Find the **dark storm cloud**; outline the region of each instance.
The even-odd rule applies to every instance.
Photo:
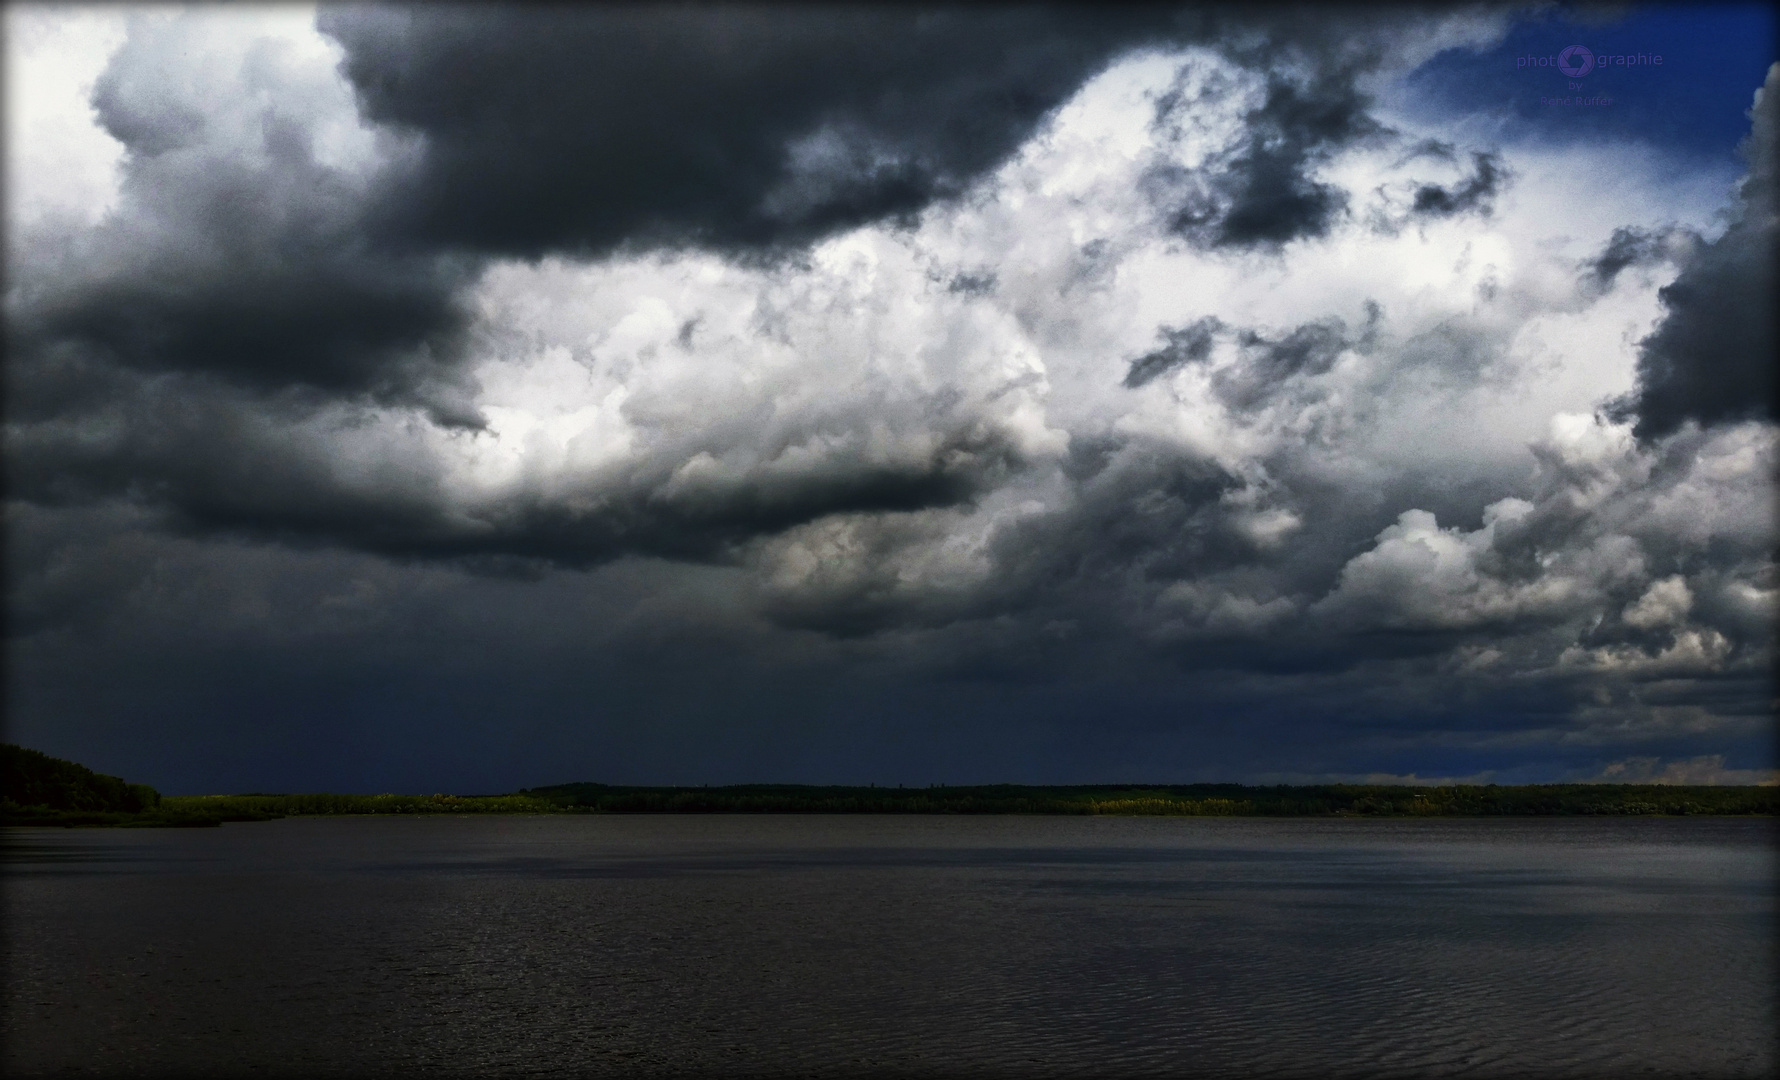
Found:
[[[1231,337],[1236,350],[1235,362],[1213,375],[1213,386],[1220,399],[1235,410],[1253,410],[1274,396],[1286,382],[1300,376],[1313,377],[1327,373],[1343,352],[1352,349],[1365,350],[1371,348],[1384,313],[1378,304],[1367,302],[1367,323],[1357,335],[1349,333],[1348,323],[1334,316],[1301,325],[1283,333],[1252,328],[1237,329]],[[1183,328],[1161,328],[1163,346],[1132,361],[1122,385],[1133,390],[1190,363],[1204,363],[1210,356],[1218,335],[1229,329],[1219,318],[1206,316]]]
[[[1078,448],[1088,468],[1101,464],[1079,484],[1077,501],[1070,509],[1023,523],[998,539],[998,557],[1009,575],[1036,598],[1053,588],[1104,590],[1120,588],[1131,581],[1161,582],[1228,569],[1253,560],[1255,549],[1233,526],[1235,515],[1227,497],[1245,488],[1245,482],[1214,461],[1139,439],[1123,440],[1110,454],[1090,444]]]
[[[589,507],[572,511],[524,492],[466,514],[446,504],[437,463],[383,448],[372,478],[343,479],[331,437],[358,423],[328,410],[421,405],[436,423],[474,428],[482,422],[461,372],[468,318],[460,299],[485,257],[442,252],[597,251],[632,242],[778,246],[926,205],[999,162],[1113,53],[1178,20],[1161,9],[955,12],[888,8],[798,12],[692,7],[676,9],[334,9],[320,23],[341,43],[367,119],[423,135],[422,155],[411,169],[384,160],[373,175],[321,160],[324,116],[314,93],[251,49],[239,66],[176,79],[199,37],[180,21],[137,20],[92,91],[98,123],[125,148],[118,210],[85,236],[25,239],[31,270],[7,318],[10,485],[15,496],[65,504],[125,497],[168,508],[180,528],[331,542],[401,556],[513,555],[582,565],[640,549],[683,558],[718,558],[736,542],[830,513],[956,505],[989,488],[1017,456],[995,430],[943,433],[928,459],[898,464],[833,459],[823,471],[669,496],[662,491],[679,459],[651,462]],[[966,293],[993,288],[992,272],[959,283]]]
[[[1129,369],[1123,383],[1127,388],[1138,388],[1163,375],[1188,363],[1204,361],[1209,355],[1214,343],[1214,335],[1223,328],[1222,321],[1212,316],[1207,316],[1186,327],[1177,329],[1163,328],[1160,334],[1164,341],[1162,347],[1131,362]]]
[[[460,368],[465,353],[463,293],[488,253],[591,252],[658,242],[777,247],[952,195],[1028,137],[1042,118],[1122,48],[1201,33],[1173,13],[1146,7],[1111,14],[1039,9],[933,13],[895,8],[785,14],[738,8],[653,10],[340,9],[323,13],[368,120],[420,135],[419,151],[386,150],[380,171],[354,172],[319,155],[324,118],[302,93],[205,95],[202,84],[165,78],[186,48],[180,23],[137,22],[93,90],[98,122],[126,148],[119,211],[73,245],[37,251],[31,287],[9,321],[9,484],[15,496],[66,505],[122,497],[165,509],[177,529],[339,544],[400,557],[541,560],[582,566],[638,552],[690,559],[727,559],[745,542],[833,514],[895,512],[966,505],[1019,469],[1020,456],[1002,432],[965,423],[922,456],[892,464],[837,455],[807,475],[749,475],[727,486],[682,491],[670,483],[684,456],[644,461],[599,494],[570,502],[525,488],[467,506],[452,503],[443,465],[415,447],[366,446],[376,466],[342,468],[339,440],[380,406],[423,406],[435,422],[476,429],[483,421]],[[1287,176],[1368,129],[1349,69],[1272,83],[1236,161],[1221,236],[1284,236],[1255,217],[1303,185]],[[1204,355],[1217,320],[1184,330],[1130,369],[1127,386]],[[968,296],[994,288],[992,270],[953,281]],[[250,56],[239,79],[276,86],[276,75]],[[698,327],[688,320],[678,340],[690,351]]]
[[[76,242],[44,242],[7,324],[11,407],[16,417],[61,415],[138,385],[108,368],[154,374],[196,373],[279,399],[278,408],[341,399],[424,405],[438,422],[475,427],[481,421],[460,373],[467,316],[459,300],[487,253],[591,252],[656,243],[778,248],[953,195],[1029,137],[1042,118],[1122,49],[1215,37],[1233,28],[1251,42],[1241,61],[1265,66],[1277,42],[1311,65],[1309,76],[1274,79],[1217,194],[1213,241],[1242,244],[1316,233],[1342,200],[1302,174],[1342,143],[1373,129],[1352,79],[1380,59],[1376,45],[1359,60],[1279,14],[1182,13],[1141,5],[1111,12],[1076,9],[917,10],[908,8],[778,11],[743,8],[604,9],[346,8],[323,11],[319,25],[339,42],[365,119],[420,138],[367,174],[321,160],[322,122],[307,87],[280,87],[274,65],[255,55],[213,84],[169,77],[190,51],[181,22],[137,21],[92,92],[99,123],[126,148],[119,211]],[[1389,37],[1369,22],[1358,38]],[[981,273],[959,288],[987,287]]]
[[[1426,157],[1448,162],[1457,161],[1456,147],[1452,143],[1434,138],[1424,138],[1408,149],[1398,163],[1400,165],[1421,157]]]
[[[1163,8],[924,10],[911,7],[766,9],[722,6],[398,10],[360,7],[323,11],[319,26],[347,49],[345,67],[369,119],[424,134],[425,156],[384,191],[375,211],[382,234],[399,242],[533,256],[548,251],[603,252],[626,243],[689,243],[735,248],[802,242],[840,228],[920,209],[1000,162],[1115,52],[1179,29],[1177,15]]]
[[[8,440],[8,487],[12,496],[49,505],[75,505],[125,499],[171,511],[170,521],[186,529],[236,530],[294,540],[336,534],[360,542],[414,535],[442,527],[436,481],[422,461],[392,456],[379,462],[373,480],[344,485],[335,473],[326,444],[301,426],[313,415],[313,404],[304,400],[287,406],[196,379],[136,379],[121,387],[116,399],[77,414],[14,428]]]
[[[1622,434],[1563,411],[1574,438],[1522,451],[1556,410],[1589,409],[1508,364],[1515,335],[1551,308],[1544,218],[1514,218],[1477,289],[1467,252],[1517,156],[1426,140],[1409,151],[1435,173],[1380,172],[1392,220],[1456,218],[1423,238],[1342,226],[1350,196],[1323,174],[1361,175],[1396,152],[1365,91],[1403,43],[1445,39],[1402,10],[1329,22],[1277,11],[1180,23],[1172,12],[670,9],[334,9],[323,14],[349,88],[315,42],[310,62],[378,128],[370,166],[345,165],[304,92],[187,75],[179,25],[137,27],[94,94],[100,122],[128,148],[118,212],[92,232],[26,245],[8,313],[10,600],[33,729],[183,731],[240,738],[244,759],[281,739],[337,761],[356,731],[383,731],[380,764],[462,754],[467,777],[538,730],[585,753],[560,777],[541,742],[492,782],[659,778],[695,744],[709,779],[837,778],[869,736],[910,762],[963,731],[995,769],[1025,746],[1059,777],[1091,780],[1065,746],[1132,734],[1109,768],[1150,772],[1159,738],[1178,739],[1183,767],[1229,770],[1358,754],[1371,744],[1555,739],[1589,695],[1639,686],[1662,705],[1733,712],[1765,699],[1750,659],[1771,651],[1771,534],[1750,477],[1759,435],[1723,427],[1628,451]],[[1144,172],[1182,143],[1121,157],[1093,139],[1153,118],[1121,72],[1037,140],[1046,116],[1124,48],[1196,40],[1208,49],[1131,65],[1141,93],[1203,83],[1202,98],[1158,110],[1200,141],[1148,192]],[[1681,234],[1626,228],[1582,272],[1598,295],[1657,259],[1693,259]],[[798,245],[958,197],[914,231],[870,232],[814,251]],[[1500,396],[1512,437],[1462,411]],[[1604,711],[1590,737],[1618,740],[1627,720]],[[1671,289],[1669,332],[1698,297]],[[827,730],[831,750],[791,766]]]
[[[1655,231],[1634,227],[1622,227],[1615,230],[1608,244],[1601,254],[1587,263],[1585,269],[1594,286],[1602,289],[1611,287],[1620,273],[1629,267],[1654,263],[1669,257],[1677,231]],[[1684,240],[1698,237],[1685,236]]]
[[[1346,205],[1345,193],[1308,175],[1341,147],[1382,131],[1356,81],[1383,64],[1426,15],[1353,13],[1345,33],[1334,33],[1285,9],[1188,11],[1140,5],[1103,8],[810,8],[789,12],[741,6],[579,9],[435,9],[425,13],[366,7],[324,10],[319,26],[347,49],[345,67],[368,119],[424,136],[424,151],[411,168],[393,175],[374,207],[379,234],[391,243],[530,256],[551,252],[598,254],[624,246],[697,245],[739,252],[797,245],[846,227],[915,211],[954,194],[1011,154],[1050,112],[1115,55],[1144,45],[1220,41],[1239,64],[1269,71],[1285,56],[1302,71],[1270,76],[1264,102],[1245,118],[1251,130],[1210,191],[1177,212],[1178,229],[1215,245],[1244,247],[1324,234]],[[1487,197],[1488,177],[1476,192],[1458,199]]]
[[[855,523],[850,536],[862,553],[847,560],[849,572],[830,574],[792,587],[767,589],[764,613],[783,626],[860,637],[908,628],[982,627],[985,620],[1017,618],[990,635],[1015,652],[1047,641],[1046,621],[1067,621],[1110,641],[1130,633],[1123,620],[1146,591],[1175,578],[1236,567],[1252,559],[1254,548],[1235,527],[1225,497],[1245,484],[1214,461],[1182,454],[1141,439],[1072,440],[1069,468],[1078,482],[1070,508],[1041,514],[998,532],[990,546],[991,572],[969,585],[934,588],[910,579],[897,557],[909,544],[942,538],[949,523],[895,517]]]
[[[1478,152],[1473,154],[1473,174],[1450,188],[1432,184],[1417,188],[1412,206],[1412,213],[1423,216],[1444,217],[1476,210],[1487,215],[1491,208],[1493,198],[1506,177],[1496,154]]]
[[[278,87],[275,66],[250,54],[240,73],[218,73],[213,92],[169,76],[189,47],[181,24],[138,20],[92,91],[99,124],[125,147],[120,210],[74,244],[43,243],[22,302],[9,311],[10,405],[16,415],[53,414],[72,400],[123,390],[107,366],[149,373],[196,372],[263,393],[424,404],[443,423],[479,423],[456,376],[467,318],[457,299],[481,267],[477,259],[441,254],[441,246],[507,252],[604,250],[629,241],[770,246],[809,239],[836,228],[920,208],[998,162],[1112,53],[1174,20],[1151,8],[1118,15],[1006,10],[975,14],[890,9],[787,13],[744,9],[362,9],[326,11],[320,22],[341,42],[367,118],[424,135],[423,157],[413,169],[388,166],[376,182],[318,159],[321,120],[299,87]]]
[[[1275,247],[1297,239],[1325,236],[1347,206],[1347,195],[1341,188],[1316,180],[1312,174],[1336,152],[1366,138],[1383,135],[1386,130],[1370,113],[1371,99],[1358,88],[1356,80],[1370,65],[1326,59],[1311,53],[1321,65],[1302,78],[1276,72],[1268,78],[1264,102],[1245,116],[1246,134],[1240,146],[1220,162],[1217,176],[1190,196],[1172,219],[1173,231],[1212,247]]]
[[[1338,188],[1312,180],[1306,173],[1330,153],[1361,137],[1383,130],[1368,114],[1369,101],[1354,88],[1347,73],[1340,72],[1303,86],[1277,79],[1269,87],[1266,103],[1247,117],[1250,134],[1246,152],[1236,160],[1225,190],[1232,199],[1218,226],[1216,242],[1221,245],[1279,244],[1297,238],[1325,235],[1335,215],[1345,207],[1345,196]]]
[[[1770,69],[1757,105],[1751,112],[1753,128],[1743,147],[1750,169],[1739,193],[1733,221],[1719,239],[1700,248],[1672,283],[1660,291],[1667,317],[1640,345],[1637,391],[1615,407],[1621,415],[1636,415],[1635,431],[1640,439],[1654,439],[1674,432],[1689,419],[1707,425],[1780,415],[1780,403],[1776,403],[1775,267],[1779,189],[1776,184],[1776,154],[1780,139],[1780,64]]]
[[[8,519],[58,559],[13,571],[40,607],[59,588],[62,603],[82,605],[78,632],[14,638],[9,669],[9,738],[107,766],[176,794],[245,790],[502,791],[549,782],[1065,782],[1245,777],[1253,770],[1314,767],[1318,758],[1374,769],[1370,746],[1354,748],[1354,739],[1427,739],[1428,713],[1366,698],[1366,679],[1268,675],[1265,685],[1168,670],[1128,655],[1089,677],[1045,678],[1082,654],[1082,637],[1008,641],[978,624],[939,637],[953,677],[934,680],[930,669],[847,659],[851,643],[780,633],[737,619],[725,604],[725,571],[620,563],[594,574],[555,571],[538,583],[464,575],[346,552],[182,540],[132,522],[95,522],[82,511],[80,520]],[[1483,711],[1476,702],[1449,698],[1439,709]],[[1484,732],[1517,704],[1473,721]],[[79,591],[99,590],[106,602],[90,607]]]
[[[1081,9],[640,9],[346,8],[323,11],[319,26],[341,44],[362,117],[381,126],[375,163],[354,168],[325,157],[327,110],[261,51],[196,78],[169,77],[194,55],[182,20],[136,20],[92,92],[98,123],[125,148],[118,210],[84,236],[30,240],[30,281],[8,313],[8,412],[20,423],[7,473],[18,495],[62,501],[127,496],[172,508],[185,527],[322,539],[401,554],[497,551],[580,563],[638,549],[705,558],[753,532],[772,532],[828,513],[956,505],[987,489],[1014,459],[994,432],[956,435],[926,464],[834,463],[832,474],[700,496],[693,505],[660,497],[664,475],[633,476],[627,489],[575,513],[524,496],[464,517],[443,505],[436,468],[419,459],[380,462],[376,482],[343,482],[322,432],[330,409],[421,406],[435,423],[474,429],[484,423],[467,380],[464,294],[491,254],[590,253],[658,244],[777,249],[950,196],[1007,157],[1056,106],[1123,49],[1213,35],[1216,21],[1269,41],[1294,37],[1277,16],[1190,15],[1141,5],[1111,13]],[[1325,198],[1297,174],[1367,126],[1349,66],[1272,83],[1226,189],[1220,238],[1279,237],[1311,226],[1263,222]],[[993,288],[992,271],[953,282],[969,295]],[[1293,55],[1323,56],[1330,46],[1312,40]],[[1155,376],[1139,364],[1130,385]]]
[[[452,260],[383,253],[366,244],[356,178],[316,159],[318,117],[301,97],[219,103],[166,74],[186,47],[178,25],[143,20],[136,25],[95,86],[92,100],[100,125],[124,146],[119,209],[90,233],[66,242],[26,236],[21,243],[35,250],[30,283],[8,317],[12,409],[28,414],[55,409],[70,366],[92,370],[109,365],[147,373],[198,372],[259,391],[302,387],[323,394],[427,402],[441,419],[460,422],[471,419],[438,384],[448,381],[456,336],[466,321],[454,298],[469,269]]]
[[[306,401],[287,406],[200,383],[160,381],[132,386],[126,407],[114,404],[72,419],[17,427],[8,439],[7,474],[11,497],[54,506],[128,499],[163,509],[167,527],[193,534],[221,533],[302,544],[330,543],[401,558],[449,559],[498,568],[503,558],[583,567],[636,553],[695,560],[726,560],[748,539],[836,513],[889,513],[964,504],[997,486],[1022,465],[1020,451],[998,431],[961,429],[940,440],[921,458],[890,464],[837,454],[819,470],[783,474],[759,473],[734,481],[692,486],[675,482],[680,458],[640,461],[625,476],[606,478],[596,495],[575,499],[524,488],[466,506],[454,504],[442,462],[417,447],[377,443],[374,468],[342,469],[340,440],[371,419],[316,414]]]
[[[1368,304],[1369,321],[1365,332],[1357,339],[1349,335],[1346,321],[1333,317],[1302,325],[1281,336],[1272,337],[1249,328],[1236,335],[1241,359],[1235,367],[1218,373],[1213,384],[1221,399],[1235,409],[1249,410],[1265,403],[1285,382],[1299,376],[1313,377],[1327,373],[1345,350],[1366,347],[1370,335],[1383,315],[1377,304]]]

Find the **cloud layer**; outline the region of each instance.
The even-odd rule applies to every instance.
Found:
[[[1675,279],[1661,291],[1667,318],[1641,345],[1638,395],[1620,406],[1621,415],[1637,415],[1636,429],[1641,438],[1671,434],[1689,420],[1709,425],[1749,418],[1780,419],[1774,376],[1776,344],[1773,310],[1780,190],[1776,185],[1776,149],[1780,142],[1780,77],[1772,68],[1751,109],[1752,131],[1742,148],[1750,169],[1739,187],[1726,230],[1718,239],[1698,246]]]
[[[1741,187],[1643,164],[1637,146],[1505,144],[1393,110],[1391,86],[1444,48],[1486,48],[1504,32],[1501,14],[1294,21],[1223,14],[714,10],[513,12],[355,8],[320,15],[135,12],[75,36],[49,12],[10,10],[20,71],[87,65],[89,87],[39,80],[21,105],[65,148],[9,177],[7,432],[13,626],[24,714],[78,706],[99,729],[131,711],[67,686],[71,670],[181,641],[177,699],[230,647],[272,673],[271,655],[312,655],[319,701],[365,700],[357,685],[420,686],[490,647],[537,686],[570,669],[608,672],[622,700],[587,720],[584,687],[505,706],[599,727],[607,749],[665,738],[686,654],[704,657],[758,744],[867,745],[859,724],[1059,778],[1071,752],[1107,768],[1147,741],[1220,756],[1222,775],[1493,768],[1534,779],[1638,762],[1758,753],[1771,696],[1775,447],[1766,305],[1773,252],[1774,73],[1756,101]],[[1618,178],[1579,208],[1569,194],[1577,168]],[[450,626],[419,653],[366,643]],[[878,706],[840,707],[847,687],[878,686]],[[458,696],[500,702],[493,670]],[[40,177],[74,167],[74,203]],[[964,718],[949,736],[924,727],[935,711]],[[484,632],[454,613],[504,610]]]

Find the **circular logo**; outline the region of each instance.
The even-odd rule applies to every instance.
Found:
[[[1595,62],[1592,52],[1588,48],[1578,45],[1573,45],[1563,50],[1558,57],[1558,66],[1565,75],[1573,78],[1586,75],[1593,69]]]

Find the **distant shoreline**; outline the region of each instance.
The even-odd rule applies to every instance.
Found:
[[[298,794],[258,794],[162,797],[153,808],[132,812],[6,806],[0,824],[15,826],[199,827],[288,817],[468,814],[989,814],[1212,817],[1418,818],[1427,817],[1769,816],[1780,812],[1780,787],[1611,784],[1467,785],[1431,787],[1398,785],[1082,785],[1060,786],[997,785],[906,788],[793,785],[735,785],[719,787],[644,787],[586,783],[550,786],[494,796]]]

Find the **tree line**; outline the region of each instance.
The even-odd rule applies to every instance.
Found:
[[[24,747],[0,743],[0,825],[212,826],[227,821],[261,821],[288,816],[501,813],[752,813],[1043,814],[1133,816],[1420,817],[1647,815],[1772,815],[1780,811],[1780,787],[1589,784],[1404,786],[1346,784],[1249,786],[1235,784],[1030,786],[1026,785],[930,786],[926,788],[750,784],[713,787],[640,786],[570,783],[484,796],[320,793],[163,796],[148,785],[130,783]]]

